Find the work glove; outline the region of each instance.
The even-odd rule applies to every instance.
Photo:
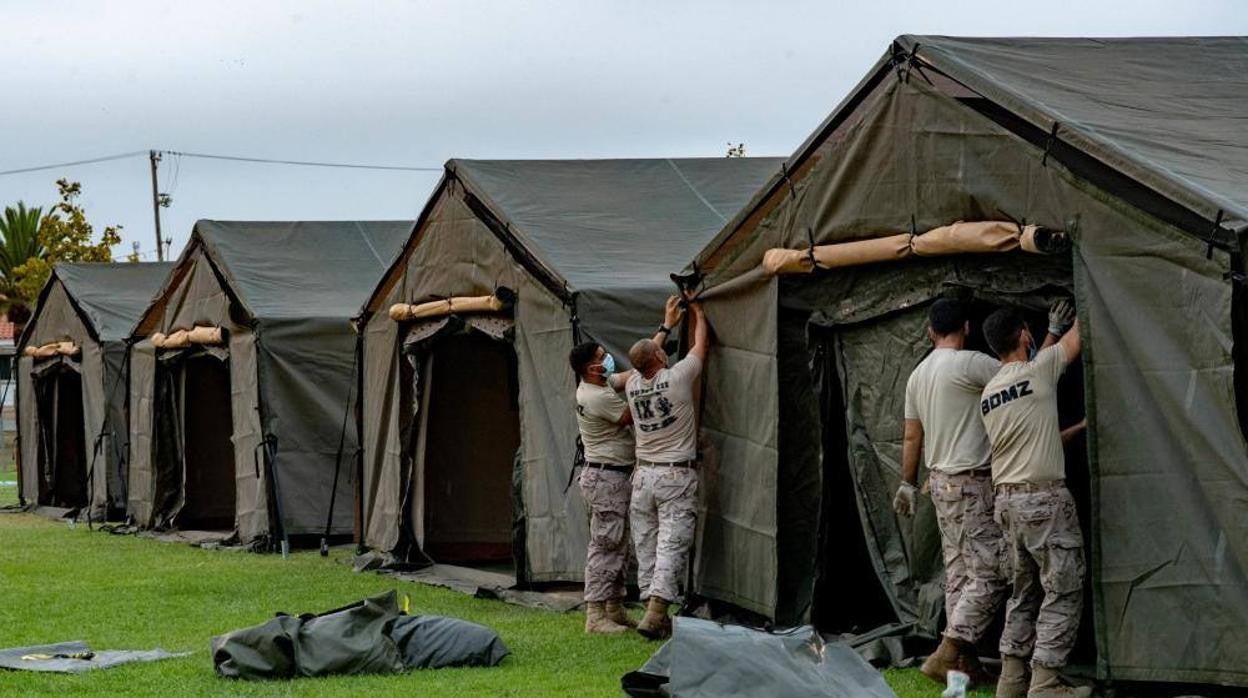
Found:
[[[1048,318],[1048,333],[1055,336],[1060,337],[1073,325],[1075,314],[1074,306],[1068,300],[1060,300],[1053,303],[1049,309]]]
[[[900,485],[893,501],[893,509],[897,515],[905,517],[910,517],[914,514],[916,502],[916,495],[917,491],[915,485],[903,481]]]

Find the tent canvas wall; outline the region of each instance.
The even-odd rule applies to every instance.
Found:
[[[1248,508],[1248,451],[1241,428],[1245,378],[1242,240],[1248,218],[1247,40],[1243,39],[964,39],[900,37],[870,73],[693,263],[717,340],[709,364],[702,426],[718,454],[718,496],[711,502],[696,578],[701,591],[791,624],[823,604],[843,612],[879,595],[886,615],[932,634],[941,609],[939,547],[930,508],[911,521],[893,517],[889,503],[900,469],[901,399],[907,375],[926,350],[923,325],[927,303],[945,292],[1040,310],[1049,298],[1073,291],[1083,331],[1083,395],[1090,427],[1085,458],[1067,453],[1072,486],[1083,483],[1092,616],[1085,626],[1102,679],[1248,684],[1248,645],[1234,640],[1248,622]],[[920,232],[958,220],[1021,220],[1071,232],[1074,248],[1068,257],[1029,257],[1020,252],[911,259],[795,276],[770,277],[759,267],[765,251]],[[852,495],[830,493],[825,485],[838,478]]]
[[[20,497],[27,504],[74,508],[90,505],[85,513],[98,520],[125,513],[127,474],[124,466],[128,442],[126,411],[126,340],[131,329],[173,266],[165,263],[78,264],[56,264],[37,301],[35,312],[17,346],[17,408]],[[70,342],[75,353],[57,353],[39,358],[24,355],[24,351],[57,342]]]
[[[569,486],[577,436],[574,408],[575,382],[566,355],[577,340],[595,340],[622,359],[633,341],[653,333],[666,297],[675,290],[668,275],[705,244],[780,163],[768,158],[688,159],[552,161],[450,161],[408,244],[363,309],[360,325],[364,336],[362,433],[364,454],[362,480],[363,540],[371,548],[401,558],[431,557],[429,507],[444,501],[468,511],[470,502],[489,495],[511,510],[515,528],[509,537],[519,582],[581,580],[588,523],[578,492]],[[499,447],[489,458],[507,461],[491,468],[493,480],[479,489],[432,480],[443,459],[429,456],[437,418],[438,372],[457,359],[454,352],[438,352],[438,343],[465,332],[501,345],[513,372],[506,378],[515,412],[465,425],[464,439],[496,441],[499,422],[510,419],[519,441],[513,476],[512,455]],[[392,304],[494,294],[503,288],[515,293],[514,305],[506,312],[421,322],[395,322],[386,313]]]
[[[325,527],[340,454],[342,465],[333,511],[332,535],[352,532],[351,463],[357,443],[347,404],[354,384],[355,335],[349,321],[412,229],[408,221],[234,222],[200,220],[168,280],[134,330],[131,363],[132,446],[129,512],[140,526],[218,529],[246,544],[260,544],[278,537],[321,533]],[[211,338],[218,327],[220,342],[175,342],[177,332],[197,329]]]

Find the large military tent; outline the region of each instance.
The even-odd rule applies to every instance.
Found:
[[[126,456],[128,437],[126,410],[126,338],[173,265],[161,263],[83,264],[62,263],[55,266],[37,300],[35,312],[18,342],[17,397],[19,494],[26,504],[76,510],[98,521],[124,513],[127,488]]]
[[[191,238],[162,289],[134,329],[131,363],[131,483],[128,508],[138,526],[218,532],[247,546],[323,532],[333,498],[332,536],[352,532],[351,461],[358,441],[349,418],[354,382],[355,334],[349,321],[408,236],[411,221],[267,222],[200,221],[195,225]],[[335,491],[336,471],[343,473]]]
[[[808,617],[835,627],[902,621],[930,637],[939,623],[942,570],[931,508],[913,520],[896,518],[889,504],[898,480],[906,376],[929,348],[923,331],[927,304],[944,293],[968,298],[980,314],[1002,303],[1027,308],[1039,322],[1050,298],[1074,294],[1085,340],[1081,370],[1070,371],[1060,387],[1064,424],[1088,415],[1087,444],[1067,451],[1068,480],[1080,503],[1089,559],[1090,610],[1075,661],[1094,661],[1104,679],[1248,684],[1248,579],[1248,455],[1244,435],[1248,375],[1243,245],[1248,215],[1248,44],[1245,38],[1139,39],[969,39],[904,36],[689,267],[685,283],[699,287],[718,340],[709,363],[702,421],[719,469],[696,572],[699,591],[789,623]],[[1036,226],[1066,232],[1073,246],[1068,254],[1038,256],[1019,251],[1019,234]],[[928,255],[932,242],[957,238],[969,223],[1004,231],[1000,245],[970,244],[963,253]]]
[[[511,564],[520,583],[581,579],[587,531],[586,515],[576,488],[569,488],[577,438],[574,405],[575,381],[566,361],[569,350],[579,340],[596,340],[622,359],[633,341],[655,332],[665,298],[676,290],[668,275],[705,244],[779,165],[779,160],[759,158],[558,161],[450,161],[410,240],[363,309],[362,411],[363,463],[361,490],[365,544],[399,560]]]

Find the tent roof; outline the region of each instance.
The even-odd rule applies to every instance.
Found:
[[[53,277],[60,280],[92,331],[100,341],[117,341],[126,338],[173,267],[173,263],[60,263],[54,267]]]
[[[1208,235],[1220,210],[1224,213],[1223,228],[1248,228],[1248,37],[1089,38],[967,38],[905,35],[897,38],[888,51],[787,161],[787,171],[797,173],[812,153],[849,117],[868,94],[896,73],[902,73],[913,54],[916,75],[937,71],[1005,109],[1042,134],[1050,134],[1057,123],[1057,140],[1192,214],[1169,219],[1195,234]],[[783,185],[785,180],[778,172],[695,259],[704,263]],[[1219,235],[1221,244],[1234,245],[1230,235]]]
[[[916,50],[921,63],[930,65],[1045,130],[1059,122],[1058,138],[1076,136],[1085,150],[1128,175],[1210,217],[1221,209],[1242,225],[1248,222],[1248,37],[1125,38],[1121,39],[1057,38],[966,38],[906,35],[897,40],[906,51]]]
[[[200,220],[195,225],[189,250],[199,241],[247,311],[255,318],[284,319],[311,317],[352,317],[409,236],[413,226],[412,221],[249,222]]]
[[[574,289],[670,286],[669,274],[700,250],[780,167],[783,158],[718,158],[575,160],[450,160],[446,167],[480,198],[548,271]]]

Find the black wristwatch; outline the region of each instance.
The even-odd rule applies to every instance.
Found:
[[[661,333],[665,334],[670,335],[673,329],[661,323],[656,333]]]

